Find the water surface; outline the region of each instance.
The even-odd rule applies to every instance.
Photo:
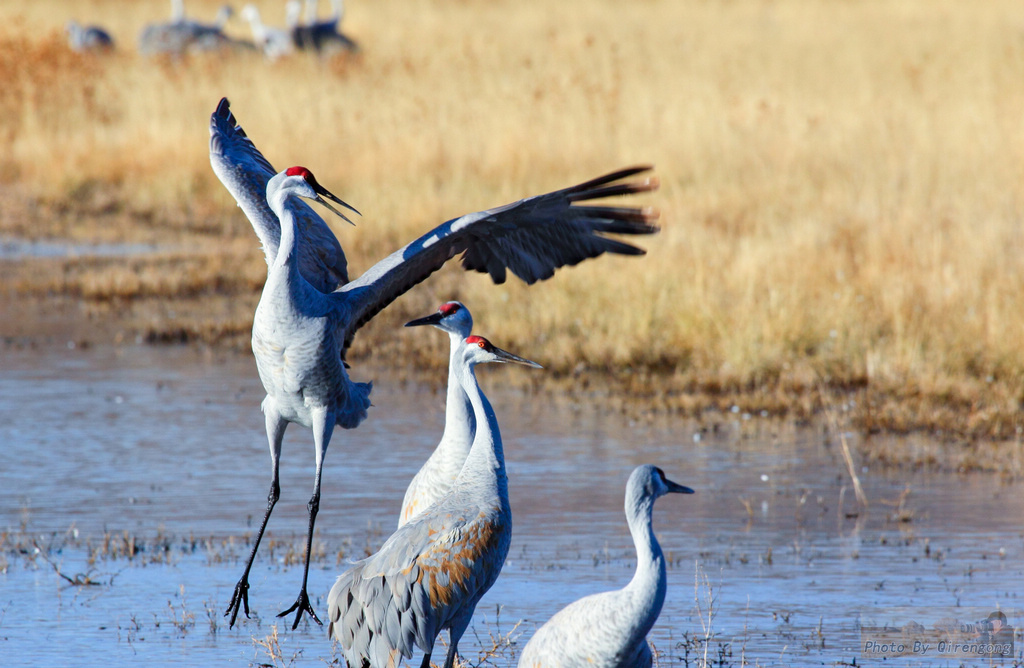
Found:
[[[152,243],[84,243],[65,240],[27,240],[11,237],[0,237],[0,260],[45,259],[83,257],[120,257],[137,256],[158,252],[166,249]]]
[[[1024,497],[1021,485],[986,474],[963,475],[865,469],[861,474],[871,506],[858,513],[842,456],[821,428],[805,429],[730,413],[704,425],[661,417],[639,423],[602,407],[501,390],[507,373],[544,373],[493,366],[481,368],[478,375],[497,412],[504,437],[515,523],[513,545],[501,577],[482,602],[460,649],[475,665],[492,640],[523,620],[515,635],[521,643],[557,609],[584,595],[625,585],[633,573],[633,550],[622,510],[624,483],[635,465],[653,462],[697,494],[661,498],[655,509],[655,527],[670,562],[668,600],[651,637],[665,665],[685,665],[685,640],[713,632],[709,653],[730,652],[727,662],[769,665],[860,663],[860,627],[880,621],[897,625],[955,614],[965,619],[994,609],[1017,610],[1024,592]],[[287,552],[302,540],[314,472],[311,433],[293,426],[287,432],[282,461],[282,493],[251,580],[253,619],[229,631],[221,618],[248,549],[242,537],[253,531],[265,508],[270,462],[259,405],[263,395],[252,358],[177,347],[7,349],[0,353],[0,441],[5,455],[0,500],[0,529],[7,531],[0,583],[0,649],[6,665],[106,665],[117,662],[193,665],[274,663],[254,642],[271,635],[275,613],[293,602],[302,575]],[[336,431],[326,461],[317,543],[325,554],[310,570],[310,593],[320,611],[344,559],[378,547],[393,528],[405,486],[435,445],[443,425],[443,392],[377,374],[370,417],[356,432]],[[305,623],[295,632],[280,624],[280,665],[322,665],[335,659],[323,629]],[[131,558],[89,560],[107,537],[133,537],[147,549]],[[100,586],[72,586],[33,551],[33,538],[65,575],[86,574]],[[512,665],[506,653],[483,665]],[[352,373],[358,381],[375,377],[358,366]]]

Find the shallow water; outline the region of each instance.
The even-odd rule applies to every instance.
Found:
[[[712,595],[710,658],[729,650],[728,663],[770,665],[860,663],[860,626],[955,617],[972,622],[997,608],[1009,611],[1019,630],[1024,584],[1023,486],[991,476],[865,470],[861,473],[871,508],[852,517],[856,505],[842,457],[820,429],[799,429],[738,414],[720,416],[715,430],[663,417],[635,424],[619,413],[502,390],[504,374],[541,372],[488,366],[478,374],[497,411],[505,442],[515,523],[513,545],[501,577],[480,605],[460,649],[475,665],[491,634],[505,634],[520,619],[520,644],[557,609],[584,595],[621,586],[632,576],[633,552],[622,509],[624,482],[636,464],[654,462],[697,494],[662,498],[655,508],[655,526],[670,563],[668,600],[650,639],[663,654],[660,665],[685,665],[683,640],[703,635]],[[5,454],[0,529],[7,530],[0,584],[0,651],[4,665],[107,665],[110,661],[178,665],[274,663],[253,641],[270,635],[277,611],[291,606],[302,571],[286,562],[286,550],[303,536],[314,467],[310,432],[290,427],[282,460],[282,498],[274,512],[266,543],[251,577],[254,618],[230,631],[221,618],[248,549],[243,541],[221,542],[251,532],[263,514],[270,472],[260,404],[262,392],[252,359],[171,346],[0,351],[0,440]],[[360,557],[365,546],[375,549],[391,531],[406,483],[433,448],[442,429],[444,393],[377,375],[370,418],[356,432],[337,431],[326,459],[318,538],[328,556],[311,567],[310,592],[319,611],[338,571],[335,554]],[[295,632],[280,624],[281,665],[320,665],[334,658],[322,628],[304,624]],[[133,559],[101,559],[89,565],[89,548],[127,532],[149,547]],[[64,574],[87,573],[99,586],[70,586],[29,546],[25,554],[12,547],[34,538]],[[188,549],[189,536],[218,539]],[[507,653],[484,665],[511,665]],[[361,381],[373,375],[357,366],[352,375]]]
[[[9,237],[0,237],[0,260],[15,260],[33,258],[106,257],[123,257],[143,255],[160,251],[162,247],[151,243],[79,243],[70,241],[48,240],[26,240]]]

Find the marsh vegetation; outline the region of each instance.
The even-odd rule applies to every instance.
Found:
[[[451,217],[567,185],[627,164],[653,162],[663,186],[645,202],[661,210],[663,231],[647,243],[648,257],[590,262],[528,290],[514,281],[499,289],[452,266],[401,300],[358,339],[351,355],[365,363],[409,341],[391,333],[405,317],[429,311],[444,299],[462,299],[510,346],[543,358],[548,387],[610,395],[638,412],[668,409],[699,417],[709,408],[808,418],[829,402],[847,406],[846,424],[867,433],[925,430],[951,444],[940,465],[1019,470],[1024,343],[1024,124],[1024,4],[1011,0],[974,4],[951,0],[874,3],[779,1],[613,3],[609,1],[408,3],[391,0],[347,3],[345,27],[364,47],[359,55],[289,58],[270,63],[248,52],[151,59],[136,54],[135,40],[143,25],[166,17],[165,2],[41,1],[0,6],[0,238],[155,244],[154,252],[118,257],[80,255],[0,260],[5,339],[16,344],[38,334],[40,315],[63,309],[78,319],[73,338],[83,341],[197,341],[244,349],[266,268],[249,224],[209,169],[207,118],[225,94],[249,133],[277,168],[301,162],[365,214],[356,228],[337,229],[355,273],[425,229]],[[60,31],[68,18],[104,24],[119,43],[113,55],[84,57],[68,50]],[[441,337],[416,337],[417,365],[441,371]],[[191,0],[189,14],[212,18],[220,0]],[[281,8],[266,0],[258,4],[269,23]],[[890,462],[930,459],[879,451]],[[240,20],[228,32],[248,36]]]

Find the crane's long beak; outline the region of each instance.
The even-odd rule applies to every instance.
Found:
[[[443,316],[440,312],[436,312],[428,316],[412,320],[406,323],[404,327],[411,327],[427,325],[437,325],[442,320]]]
[[[336,196],[321,185],[317,184],[314,189],[317,194],[316,200],[347,222],[354,226],[354,222],[350,220],[347,216],[327,202],[324,198],[325,197],[361,216],[359,211]]]
[[[668,493],[674,493],[691,494],[695,493],[693,489],[676,483],[666,478],[665,477],[664,481],[668,488]]]
[[[509,352],[494,346],[493,353],[499,358],[495,361],[506,363],[516,363],[535,368],[543,368],[540,364],[524,358],[515,355]]]

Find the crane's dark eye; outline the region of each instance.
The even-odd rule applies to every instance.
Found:
[[[459,305],[455,303],[451,302],[444,304],[440,307],[439,312],[444,316],[449,316],[459,311]]]
[[[655,467],[655,469],[660,478],[662,482],[665,482],[666,478],[664,473],[662,469],[659,467]]]

